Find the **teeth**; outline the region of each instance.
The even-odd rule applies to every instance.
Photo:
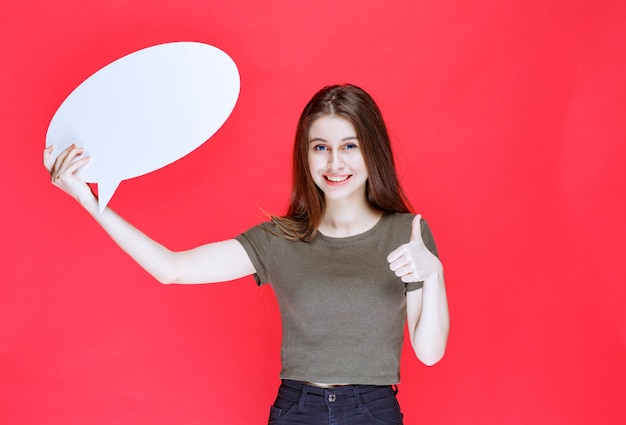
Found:
[[[344,181],[348,179],[348,176],[326,176],[326,177],[329,181],[336,182],[340,182]]]

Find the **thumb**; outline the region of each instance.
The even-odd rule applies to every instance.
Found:
[[[412,222],[412,228],[410,240],[412,242],[416,241],[424,243],[423,242],[421,230],[421,218],[422,220],[421,214],[417,214],[414,218]]]
[[[53,163],[51,156],[54,149],[54,148],[53,144],[43,150],[43,164],[45,168],[46,168],[48,172],[51,172]]]

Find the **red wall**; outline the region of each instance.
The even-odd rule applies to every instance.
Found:
[[[2,266],[0,289],[0,422],[8,424],[264,424],[278,384],[280,327],[272,290],[257,289],[251,278],[215,286],[160,286],[120,251],[75,203],[50,185],[40,160],[47,126],[57,107],[75,86],[106,63],[138,49],[163,42],[186,40],[213,43],[231,55],[241,71],[241,97],[232,116],[214,138],[187,157],[155,173],[122,183],[110,205],[142,230],[174,249],[235,236],[263,218],[260,209],[281,213],[288,197],[291,142],[298,114],[312,93],[328,83],[353,82],[370,91],[382,107],[392,134],[403,182],[417,210],[431,222],[446,269],[452,325],[447,355],[433,369],[421,365],[408,350],[404,354],[400,395],[407,424],[620,424],[625,422],[626,342],[625,284],[626,94],[626,3],[620,0],[533,0],[521,2],[426,0],[397,2],[359,1],[98,1],[82,2],[34,0],[0,5],[0,112],[5,153],[0,159]]]

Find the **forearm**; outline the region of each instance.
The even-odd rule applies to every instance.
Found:
[[[73,198],[88,211],[118,245],[149,273],[162,283],[180,282],[187,283],[196,283],[238,277],[243,273],[252,272],[254,268],[240,246],[231,243],[226,245],[225,256],[235,258],[226,265],[211,263],[212,258],[220,259],[220,256],[209,252],[208,259],[203,257],[189,265],[188,257],[197,257],[198,250],[191,250],[191,254],[171,251],[150,238],[108,208],[100,213],[97,199],[87,184],[76,176],[76,172],[90,161],[90,156],[83,156],[84,149],[72,145],[59,154],[56,160],[52,160],[53,146],[46,148],[43,153],[43,162],[51,177],[51,182]],[[225,268],[234,264],[233,272],[223,272]],[[221,273],[207,274],[207,270],[216,269]],[[218,250],[205,248],[199,251],[217,251]],[[219,245],[220,249],[225,245]]]
[[[174,259],[175,253],[150,238],[125,220],[111,209],[107,207],[100,213],[96,196],[92,196],[78,201],[85,208],[122,250],[132,257],[139,265],[161,283],[168,283],[174,281],[176,277],[176,269]]]
[[[237,240],[231,239],[202,245],[188,250],[173,252],[150,238],[122,218],[109,208],[105,208],[103,212],[99,213],[97,200],[92,194],[88,197],[83,197],[87,201],[79,201],[120,247],[133,258],[136,262],[161,283],[174,283],[193,284],[222,282],[237,279],[255,273],[256,271],[245,250]]]
[[[432,365],[436,363],[443,357],[447,343],[449,328],[449,316],[447,299],[443,272],[428,278],[424,283],[421,296],[421,308],[416,310],[418,317],[409,318],[409,324],[413,326],[412,332],[410,332],[412,345],[417,357],[424,363],[428,365]]]

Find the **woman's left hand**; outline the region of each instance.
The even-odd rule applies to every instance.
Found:
[[[442,265],[439,259],[427,249],[424,243],[421,232],[421,215],[419,214],[413,218],[411,236],[409,242],[402,245],[388,255],[387,260],[390,264],[390,268],[404,283],[426,281],[441,275],[443,271]]]

